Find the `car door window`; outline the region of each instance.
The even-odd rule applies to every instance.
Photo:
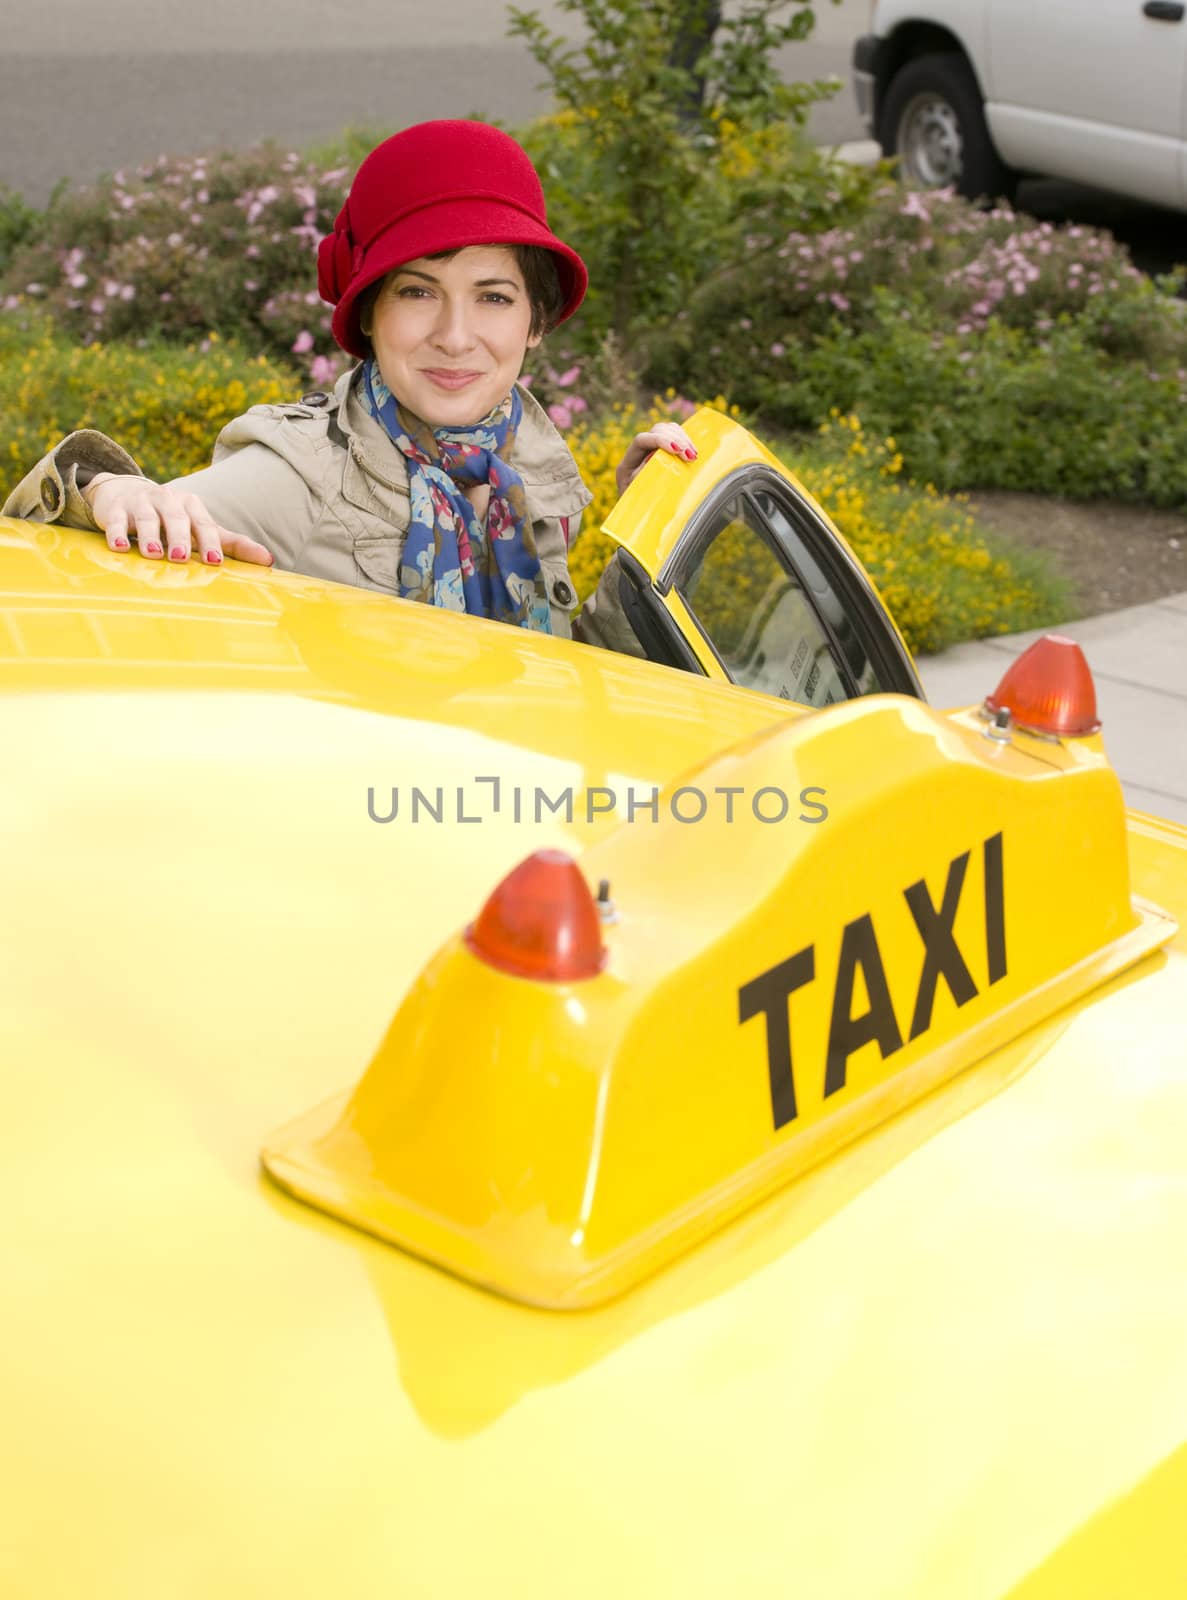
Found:
[[[747,498],[739,494],[724,502],[698,538],[692,558],[683,568],[675,586],[734,683],[817,708],[850,698],[855,688],[847,679],[830,638],[799,579]]]

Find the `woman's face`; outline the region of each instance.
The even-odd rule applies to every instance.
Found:
[[[536,347],[540,338],[528,336],[533,313],[514,251],[502,246],[465,247],[448,259],[417,258],[388,274],[373,304],[369,330],[374,355],[386,386],[408,410],[433,427],[462,427],[479,421],[503,401],[519,375],[527,349]]]

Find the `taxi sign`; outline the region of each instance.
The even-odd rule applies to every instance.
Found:
[[[1176,932],[1166,914],[1131,899],[1121,789],[1096,740],[990,739],[976,713],[951,718],[908,698],[883,695],[772,727],[708,762],[680,785],[707,794],[819,790],[828,796],[826,819],[768,821],[754,805],[689,826],[671,805],[602,839],[579,860],[589,885],[609,883],[617,914],[604,928],[605,962],[577,981],[546,982],[496,969],[457,931],[417,978],[359,1086],[276,1135],[262,1154],[267,1171],[288,1190],[352,1223],[516,1299],[557,1309],[590,1306],[625,1290],[711,1230],[1154,950]]]

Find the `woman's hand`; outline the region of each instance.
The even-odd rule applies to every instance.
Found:
[[[136,475],[97,474],[81,491],[113,552],[130,549],[130,529],[135,528],[140,554],[149,559],[162,559],[167,551],[170,561],[187,562],[193,548],[203,561],[216,566],[225,556],[270,567],[274,559],[268,550],[258,542],[217,525],[199,496],[168,488]]]
[[[656,450],[665,450],[688,462],[696,460],[697,452],[686,432],[677,423],[664,421],[656,423],[652,429],[639,434],[633,439],[616,471],[617,492],[621,495],[649,458]]]

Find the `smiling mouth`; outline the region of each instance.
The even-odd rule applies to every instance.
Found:
[[[470,370],[422,369],[423,375],[440,388],[451,390],[457,390],[465,387],[482,377],[482,373]]]

